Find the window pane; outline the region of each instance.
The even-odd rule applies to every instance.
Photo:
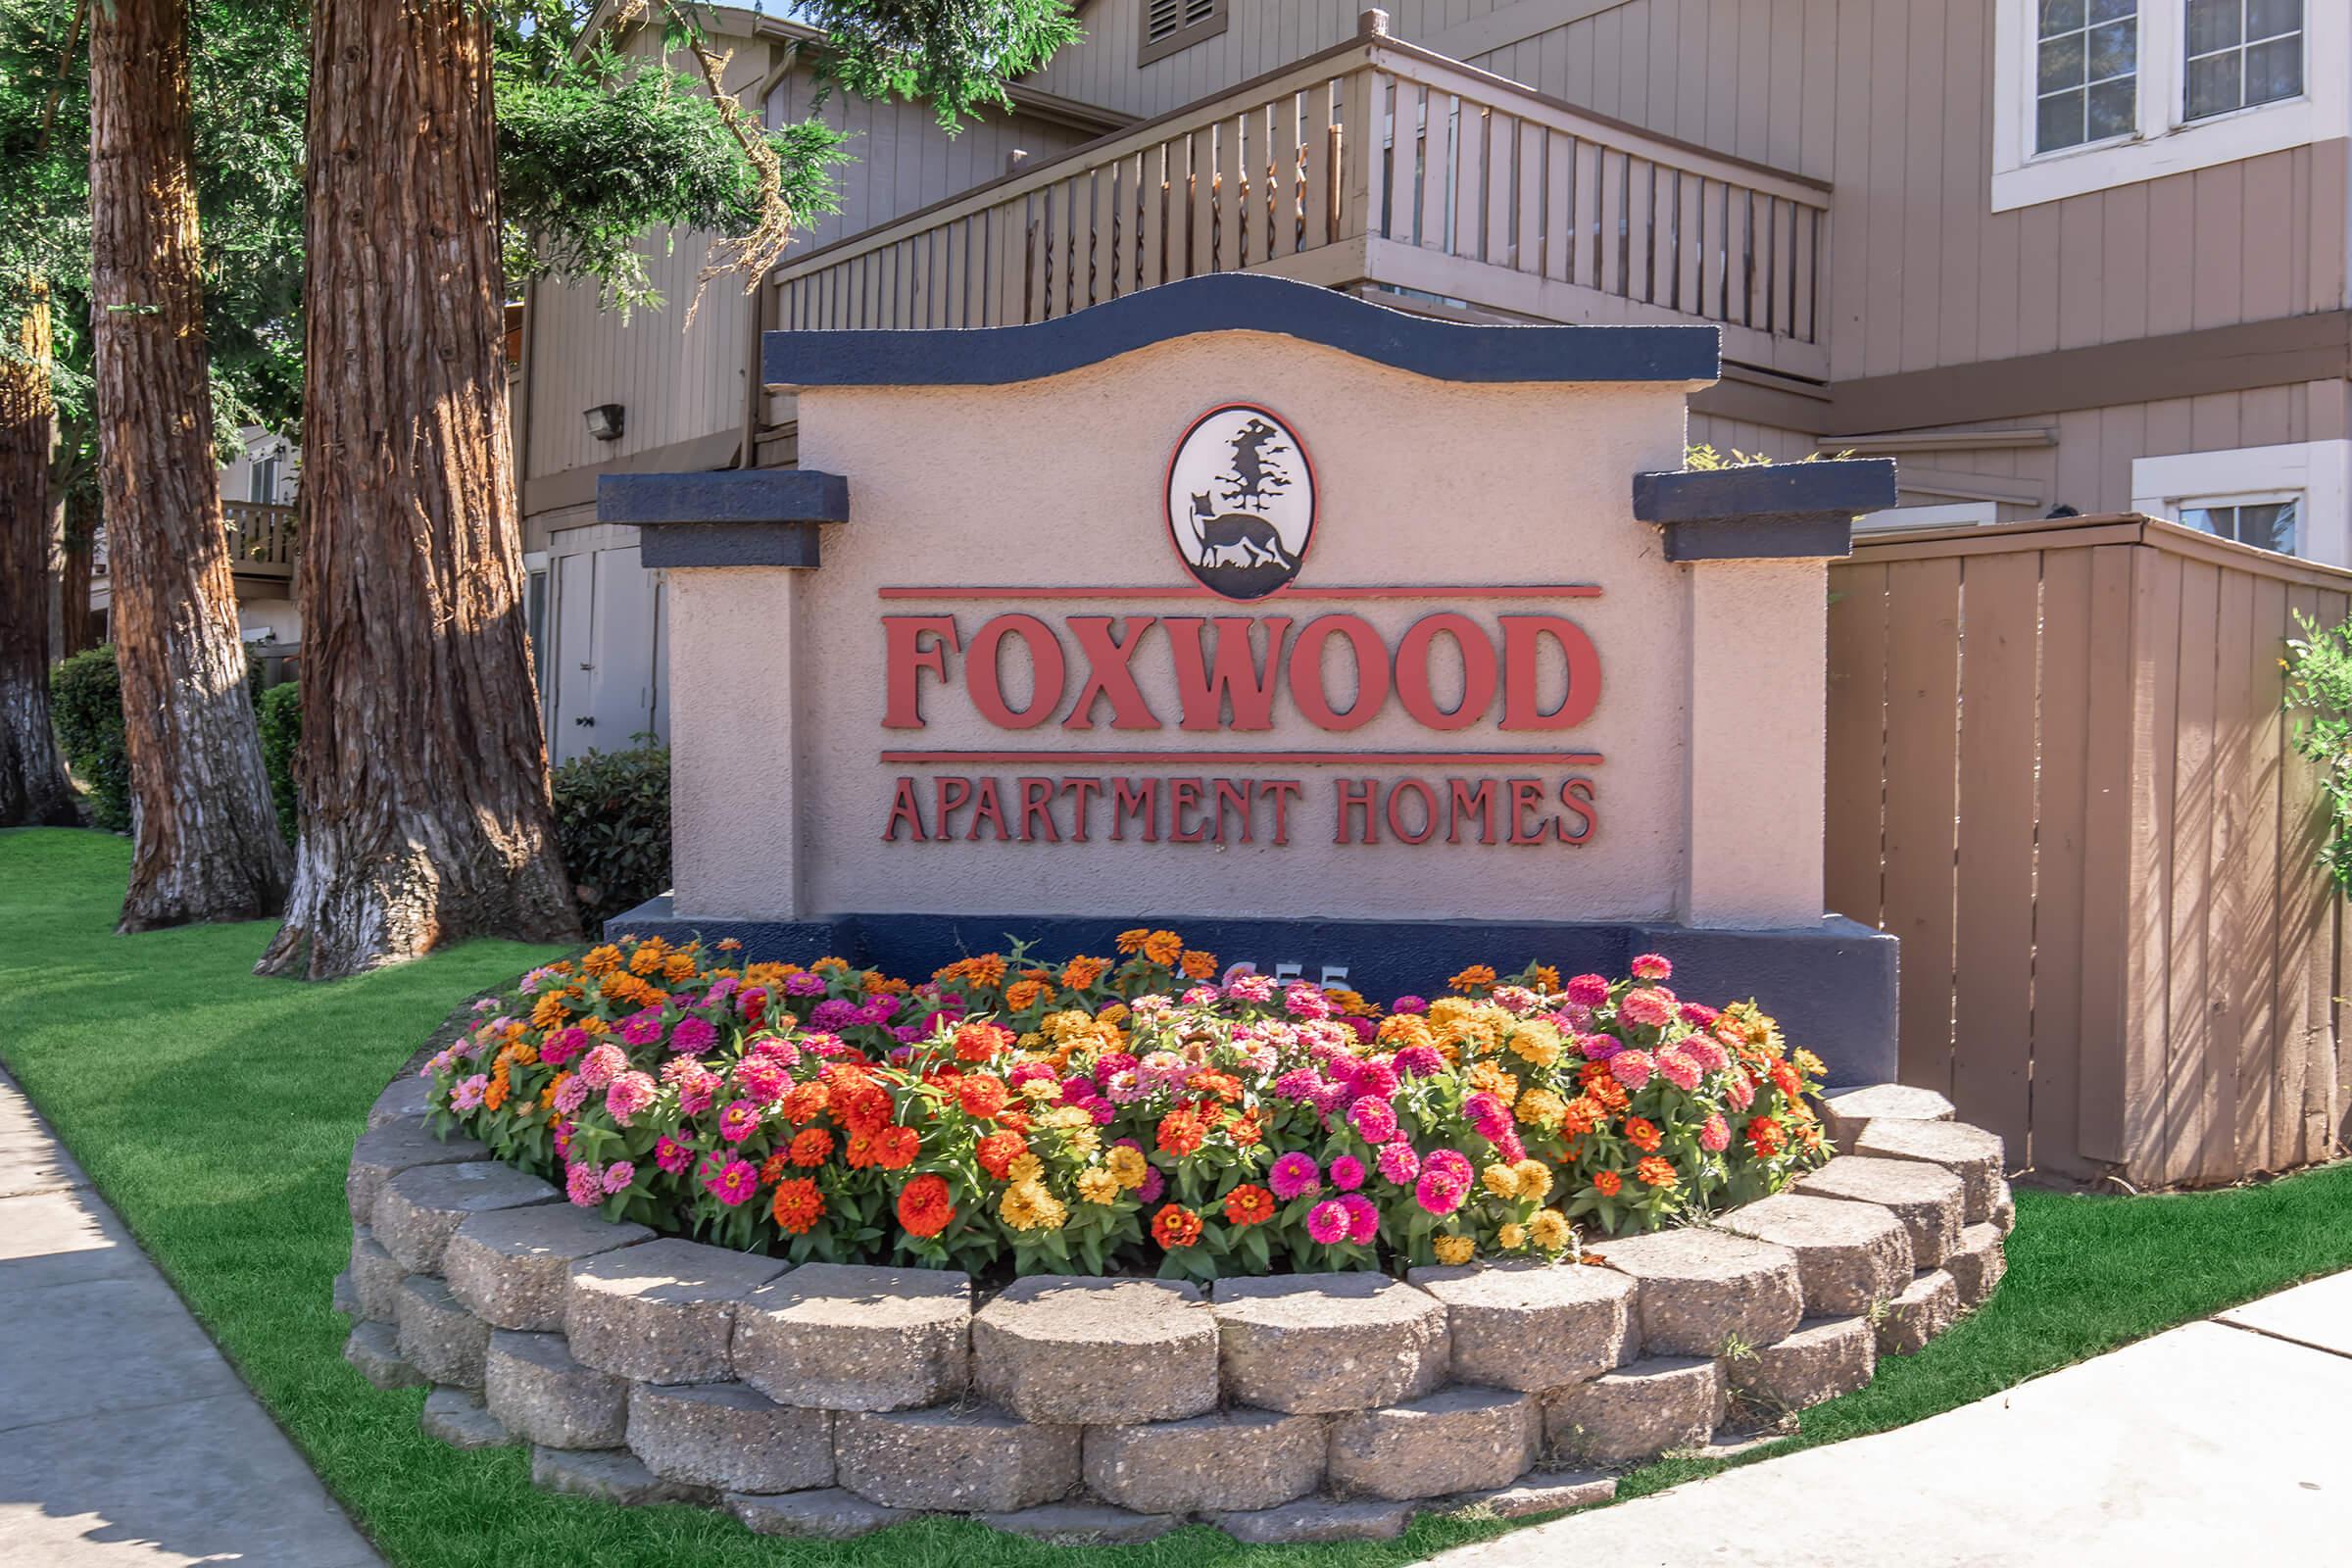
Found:
[[[2081,28],[2084,24],[2084,0],[2042,0],[2038,35],[2045,38],[2060,33]]]
[[[2235,46],[2240,42],[2241,0],[2189,0],[2186,16],[2186,55],[2193,57]]]
[[[2137,0],[2091,0],[2088,11],[2088,21],[2094,24],[2137,17]]]
[[[2281,553],[2292,554],[2297,506],[2293,501],[2274,504],[2244,506],[2237,509],[2238,537],[2242,542]]]
[[[2233,508],[2182,508],[2179,519],[2183,525],[2222,537],[2230,537]]]
[[[2245,102],[2250,105],[2271,102],[2299,95],[2302,91],[2302,36],[2297,34],[2249,47],[2245,52]]]
[[[2233,51],[2188,62],[2185,114],[2190,119],[2226,112],[2240,107],[2239,71],[2242,57],[2238,52]]]
[[[2246,8],[2245,37],[2257,40],[2276,36],[2300,29],[2303,22],[2303,0],[2248,0]]]
[[[2086,139],[2095,141],[2132,132],[2135,127],[2136,77],[2126,76],[2098,84],[2088,90]]]
[[[2084,140],[2084,94],[2081,89],[2041,99],[2037,105],[2036,122],[2036,150],[2045,152],[2080,144]]]
[[[2088,79],[2094,82],[2133,73],[2135,69],[2136,24],[2128,21],[2095,28],[2088,33]]]
[[[2085,81],[2085,34],[2077,32],[2039,44],[2038,92],[2047,94],[2082,85]]]

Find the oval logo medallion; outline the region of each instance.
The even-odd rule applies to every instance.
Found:
[[[1259,599],[1294,579],[1300,567],[1312,533],[1316,512],[1316,488],[1311,465],[1298,437],[1279,416],[1259,406],[1236,402],[1213,409],[1193,423],[1175,449],[1167,471],[1167,515],[1174,547],[1196,578],[1216,593],[1234,600]]]

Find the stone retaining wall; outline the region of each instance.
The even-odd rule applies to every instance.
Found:
[[[1888,1086],[1837,1097],[1828,1107],[1842,1153],[1785,1192],[1695,1228],[1608,1242],[1587,1265],[1526,1263],[1220,1280],[1210,1288],[1153,1280],[1032,1277],[985,1297],[960,1272],[781,1262],[612,1224],[465,1140],[438,1142],[424,1130],[421,1079],[388,1089],[353,1152],[348,1189],[356,1236],[336,1297],[356,1324],[346,1354],[379,1388],[430,1384],[425,1428],[461,1447],[529,1442],[538,1486],[628,1503],[682,1499],[722,1505],[759,1533],[848,1537],[919,1512],[956,1512],[1047,1540],[1100,1543],[1141,1540],[1198,1519],[1250,1542],[1382,1538],[1401,1532],[1416,1507],[1482,1508],[1507,1516],[1575,1507],[1612,1494],[1610,1468],[1710,1444],[1727,1425],[1754,1426],[1867,1384],[1880,1354],[1913,1352],[1995,1288],[2013,1213],[1996,1137],[1953,1122],[1941,1097]]]

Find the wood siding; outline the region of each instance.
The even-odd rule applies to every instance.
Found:
[[[2314,861],[2326,834],[2317,771],[2289,749],[2280,660],[2297,610],[2333,623],[2352,607],[2352,572],[2314,568],[2142,518],[2087,517],[2064,522],[1865,541],[1831,575],[1825,895],[1832,907],[1901,937],[1900,1078],[1952,1096],[1962,1117],[2003,1136],[2011,1164],[2068,1180],[2116,1174],[2136,1186],[2219,1183],[2331,1157],[2343,1131],[2352,1059],[2343,1043],[2345,905]]]
[[[738,428],[744,416],[751,302],[739,281],[714,280],[686,323],[710,242],[698,233],[649,235],[643,246],[649,275],[666,303],[622,317],[602,309],[592,285],[540,285],[532,291],[533,320],[526,329],[527,368],[533,382],[523,472],[528,479],[625,458]],[[983,117],[951,138],[927,108],[904,103],[876,104],[835,91],[815,116],[853,135],[848,149],[857,159],[837,170],[843,209],[812,223],[794,250],[808,250],[1002,174],[1007,154],[1018,148],[1043,161],[1088,139],[1079,129],[1026,115]],[[802,67],[779,81],[768,99],[770,124],[809,116],[817,95],[811,74]],[[627,410],[622,439],[604,443],[588,435],[583,410],[614,402]],[[767,71],[767,44],[739,41],[729,80],[757,83]]]

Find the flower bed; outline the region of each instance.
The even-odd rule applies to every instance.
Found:
[[[1561,977],[1540,964],[1504,979],[1481,965],[1454,977],[1455,996],[1374,1006],[1357,994],[1238,972],[1215,984],[1216,961],[1168,931],[1133,930],[1117,939],[1121,956],[1035,964],[1023,951],[964,958],[917,986],[841,962],[734,964],[728,952],[626,940],[534,973],[426,1066],[436,1131],[461,1130],[607,1218],[799,1262],[896,1262],[975,1274],[1143,1274],[1195,1279],[1573,1256],[1579,1235],[1650,1231],[1769,1195],[1829,1155],[1810,1097],[1823,1069],[1749,1003],[1720,1009],[1675,997],[1666,958],[1637,958],[1631,978]]]

